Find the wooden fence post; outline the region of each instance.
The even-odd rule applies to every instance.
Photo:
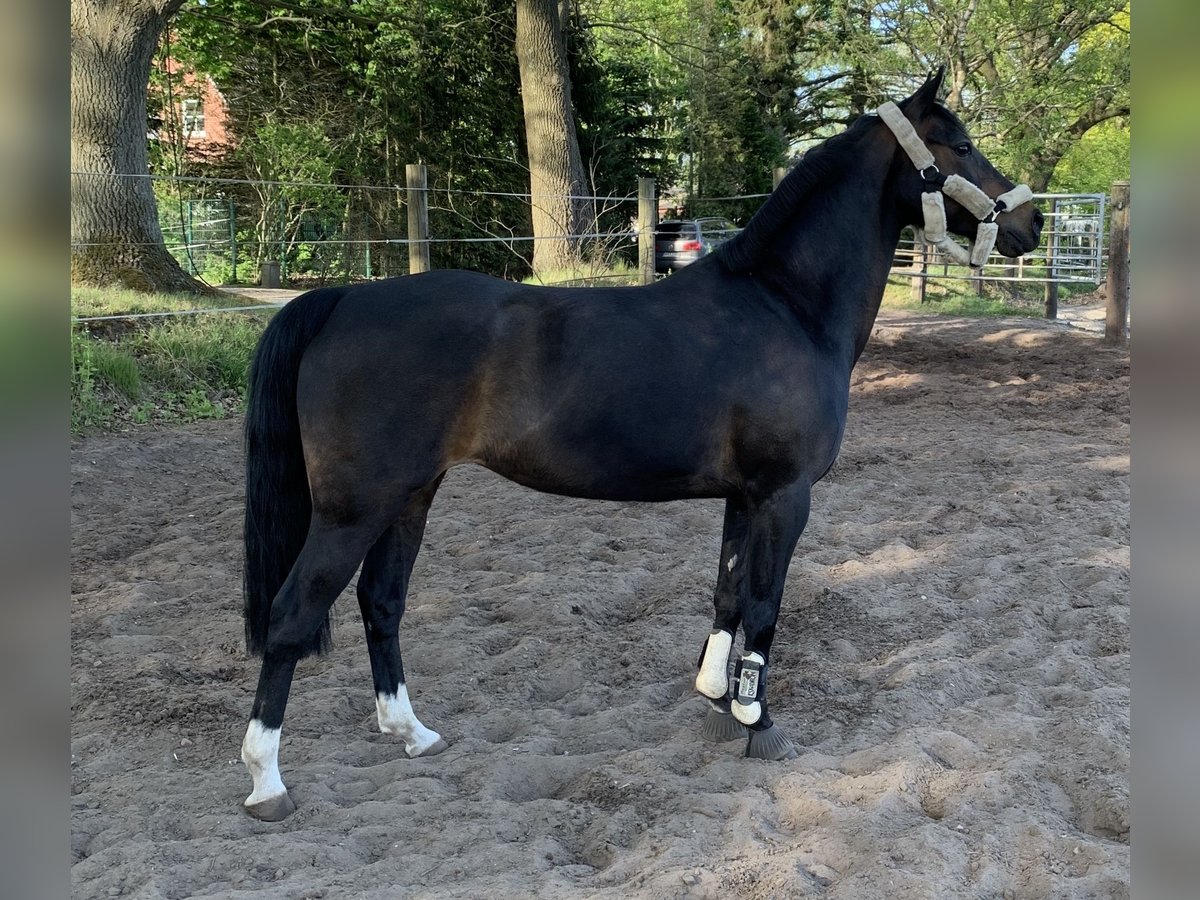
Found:
[[[772,190],[777,189],[779,185],[787,175],[790,170],[786,167],[775,167],[773,171],[773,185]]]
[[[415,274],[430,271],[430,261],[428,213],[427,172],[426,166],[422,164],[408,164],[406,168],[408,244],[409,258],[409,274]]]
[[[1113,184],[1111,191],[1111,220],[1109,258],[1106,286],[1106,317],[1104,343],[1113,346],[1125,346],[1127,342],[1127,326],[1129,307],[1129,210],[1131,199],[1129,182],[1120,181]]]
[[[914,252],[913,265],[918,272],[911,279],[911,296],[922,304],[927,303],[927,281],[929,258],[928,246],[921,240],[917,240],[914,233]]]
[[[657,204],[655,179],[641,176],[638,180],[638,224],[639,268],[642,284],[653,284],[655,277],[655,233],[657,225]]]

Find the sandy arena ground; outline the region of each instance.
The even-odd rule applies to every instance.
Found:
[[[300,664],[284,729],[280,764],[299,811],[280,825],[256,823],[239,810],[251,783],[238,758],[258,666],[243,654],[240,609],[241,458],[239,420],[81,440],[73,446],[72,811],[73,886],[76,898],[525,898],[1104,898],[1129,896],[1129,356],[1063,324],[885,315],[855,375],[848,432],[837,468],[815,489],[812,519],[793,560],[772,660],[771,711],[802,751],[791,763],[745,761],[740,744],[711,745],[697,738],[705,707],[690,685],[709,622],[723,506],[713,501],[651,505],[586,502],[535,494],[472,467],[451,472],[435,502],[400,637],[416,711],[452,745],[442,756],[413,760],[377,730],[367,655],[354,599],[338,601],[333,655]]]

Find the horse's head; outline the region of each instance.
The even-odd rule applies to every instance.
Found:
[[[923,225],[921,194],[937,190],[946,177],[957,175],[979,188],[993,200],[1013,190],[1014,184],[994,167],[973,142],[959,118],[937,100],[944,73],[944,66],[935,73],[911,96],[897,104],[905,117],[912,125],[916,135],[932,155],[937,170],[918,171],[901,149],[901,191],[906,214],[910,216],[909,224],[919,227]],[[1044,218],[1042,213],[1029,201],[993,216],[998,229],[994,248],[1004,256],[1015,257],[1032,250],[1038,245]],[[948,194],[944,199],[946,229],[967,238],[975,238],[983,214],[970,210]]]

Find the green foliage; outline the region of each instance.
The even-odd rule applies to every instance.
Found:
[[[651,4],[642,0],[593,0],[583,3],[583,25],[591,32],[596,62],[604,67],[613,115],[606,121],[620,125],[601,128],[613,147],[640,160],[641,174],[653,174],[661,191],[680,196],[689,214],[706,211],[695,198],[763,193],[770,189],[773,168],[783,162],[797,121],[793,90],[797,77],[798,18],[782,2],[752,3],[739,0],[665,0]],[[754,201],[721,212],[743,221],[759,203]],[[626,192],[632,184],[632,172],[623,177]],[[624,134],[624,143],[611,135]]]
[[[90,329],[79,325],[72,329],[71,419],[73,431],[137,424],[161,424],[223,417],[241,410],[244,403],[249,359],[270,315],[264,314],[221,313],[170,319],[122,320],[119,325],[96,323]],[[137,311],[186,309],[195,299],[91,289],[77,292],[73,302],[75,315]]]
[[[594,194],[630,196],[640,175],[655,177],[661,194],[690,214],[717,213],[745,222],[759,201],[710,206],[700,198],[766,193],[773,168],[889,97],[901,97],[938,64],[946,64],[948,98],[1002,172],[1041,188],[1106,190],[1128,161],[1129,7],[1127,0],[831,0],[800,4],[779,0],[576,0],[567,33],[579,144]],[[407,249],[387,241],[407,236],[404,164],[421,161],[430,168],[430,232],[444,240],[529,235],[528,178],[512,4],[496,0],[295,0],[276,11],[255,0],[188,5],[178,18],[170,54],[206,72],[225,88],[236,151],[205,166],[205,173],[257,180],[350,185],[342,188],[231,185],[220,196],[238,205],[239,281],[254,281],[262,259],[280,258],[287,278],[340,279],[405,272]],[[469,267],[520,278],[529,268],[530,244],[438,243],[431,246],[434,267]],[[598,230],[620,231],[635,215],[632,203],[610,203],[599,209]],[[159,186],[164,221],[181,228],[181,187]],[[206,280],[220,284],[234,275],[228,256],[195,260]],[[195,174],[195,165],[159,144],[157,170]],[[367,186],[399,186],[398,190],[360,190]]]
[[[71,346],[72,352],[71,379],[71,423],[73,431],[101,424],[111,417],[112,407],[101,399],[97,384],[94,351],[94,345],[86,331],[73,330]]]
[[[92,366],[96,380],[105,383],[115,390],[124,400],[137,401],[141,393],[141,379],[137,364],[132,358],[103,343],[99,343],[92,351]]]
[[[1043,313],[1042,304],[1031,296],[1015,295],[1002,290],[992,290],[981,296],[960,282],[948,282],[930,281],[927,287],[926,299],[924,303],[912,296],[911,279],[899,277],[889,279],[882,305],[883,310],[905,310],[930,314],[972,317],[1040,317]]]
[[[240,307],[248,305],[246,298],[233,293],[226,293],[215,296],[207,296],[199,300],[196,296],[185,294],[162,294],[144,293],[112,287],[100,288],[82,285],[72,286],[71,301],[72,316],[78,318],[188,310],[194,309],[201,305],[206,308],[221,308]]]
[[[1113,183],[1122,180],[1129,180],[1131,171],[1131,139],[1129,125],[1118,120],[1109,120],[1090,130],[1066,152],[1056,167],[1050,186],[1050,191],[1064,193],[1108,193]]]
[[[253,319],[237,314],[227,316],[207,316],[168,320],[159,325],[147,328],[124,341],[137,357],[140,369],[148,381],[163,387],[185,393],[200,385],[219,391],[237,392],[244,389],[248,361],[262,328],[264,316]]]
[[[401,192],[334,189],[305,194],[284,185],[242,201],[260,210],[262,222],[245,246],[255,259],[280,258],[287,273],[332,277],[362,276],[367,270],[363,241],[381,242],[407,236],[402,191],[407,163],[423,162],[430,168],[430,185],[444,192],[431,197],[431,229],[439,239],[529,233],[529,213],[519,197],[479,197],[473,192],[492,191],[516,194],[528,190],[517,67],[513,47],[515,22],[512,4],[491,0],[362,0],[351,7],[326,0],[298,0],[265,27],[262,4],[234,0],[222,4],[219,17],[204,7],[190,7],[180,16],[175,51],[221,83],[237,87],[228,122],[239,149],[221,164],[230,176],[283,181],[313,181],[346,185],[400,185]],[[528,262],[501,245],[433,245],[434,263],[500,271],[514,263],[527,268]],[[405,248],[376,243],[372,252],[373,274],[399,274],[407,266]],[[321,238],[359,243],[305,247],[305,234],[315,230]]]
[[[303,236],[302,228],[315,211],[335,210],[342,205],[340,191],[331,185],[337,175],[336,162],[339,149],[326,132],[325,124],[319,121],[297,121],[281,122],[269,118],[247,125],[247,130],[232,156],[254,180],[252,188],[257,196],[259,215],[255,229],[253,246],[257,263],[265,259],[286,260],[293,256]]]
[[[946,62],[949,105],[960,113],[996,166],[1017,180],[1027,181],[1036,190],[1045,190],[1060,158],[1090,130],[1102,122],[1129,114],[1130,65],[1128,0],[904,0],[888,18],[888,26],[926,70]]]

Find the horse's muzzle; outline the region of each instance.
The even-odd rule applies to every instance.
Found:
[[[1027,225],[1023,226],[1009,220],[1011,214],[1000,217],[1001,229],[996,241],[995,248],[1001,255],[1012,258],[1031,252],[1039,246],[1045,218],[1041,211],[1034,207],[1029,216]]]

